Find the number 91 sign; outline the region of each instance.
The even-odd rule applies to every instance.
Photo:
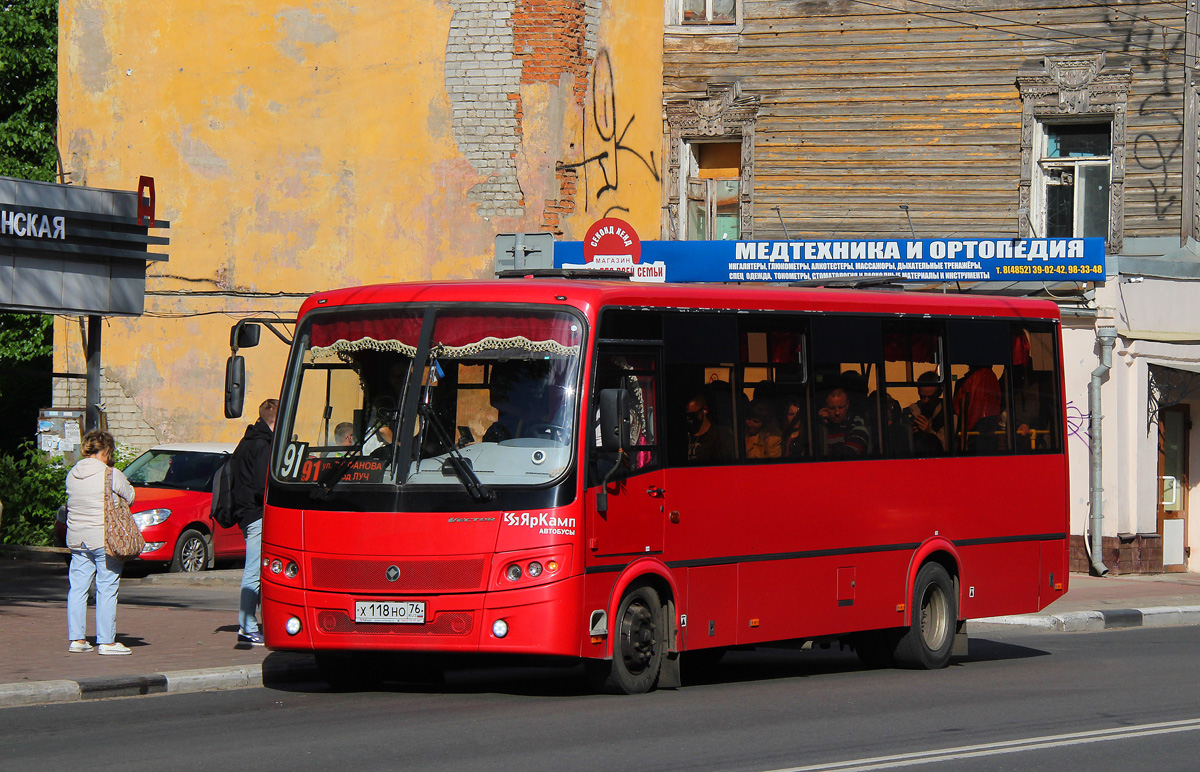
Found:
[[[308,443],[292,442],[285,448],[283,460],[278,472],[280,478],[291,481],[301,480],[301,473],[305,466],[304,461],[306,460]]]

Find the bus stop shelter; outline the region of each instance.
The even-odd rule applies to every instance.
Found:
[[[101,321],[104,316],[140,316],[144,311],[145,279],[148,263],[168,260],[166,253],[149,251],[151,247],[165,247],[170,239],[149,233],[169,228],[169,223],[155,218],[154,179],[142,176],[135,191],[119,191],[0,177],[0,311],[87,316],[86,373],[51,373],[56,377],[86,377],[85,429],[98,428],[100,421]]]

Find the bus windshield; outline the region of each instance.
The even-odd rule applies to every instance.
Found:
[[[280,410],[289,441],[276,460],[276,475],[283,480],[328,486],[370,484],[514,486],[548,483],[561,476],[570,465],[576,421],[583,321],[568,313],[520,309],[392,308],[320,313],[299,333],[298,372]]]

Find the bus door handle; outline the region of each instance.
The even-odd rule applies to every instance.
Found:
[[[653,498],[663,498],[665,494],[665,489],[659,487],[651,486],[647,488],[647,495]]]

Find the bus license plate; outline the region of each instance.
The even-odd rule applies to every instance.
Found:
[[[403,601],[399,602],[379,601],[356,601],[355,606],[355,622],[360,623],[392,623],[425,624],[425,601]]]

